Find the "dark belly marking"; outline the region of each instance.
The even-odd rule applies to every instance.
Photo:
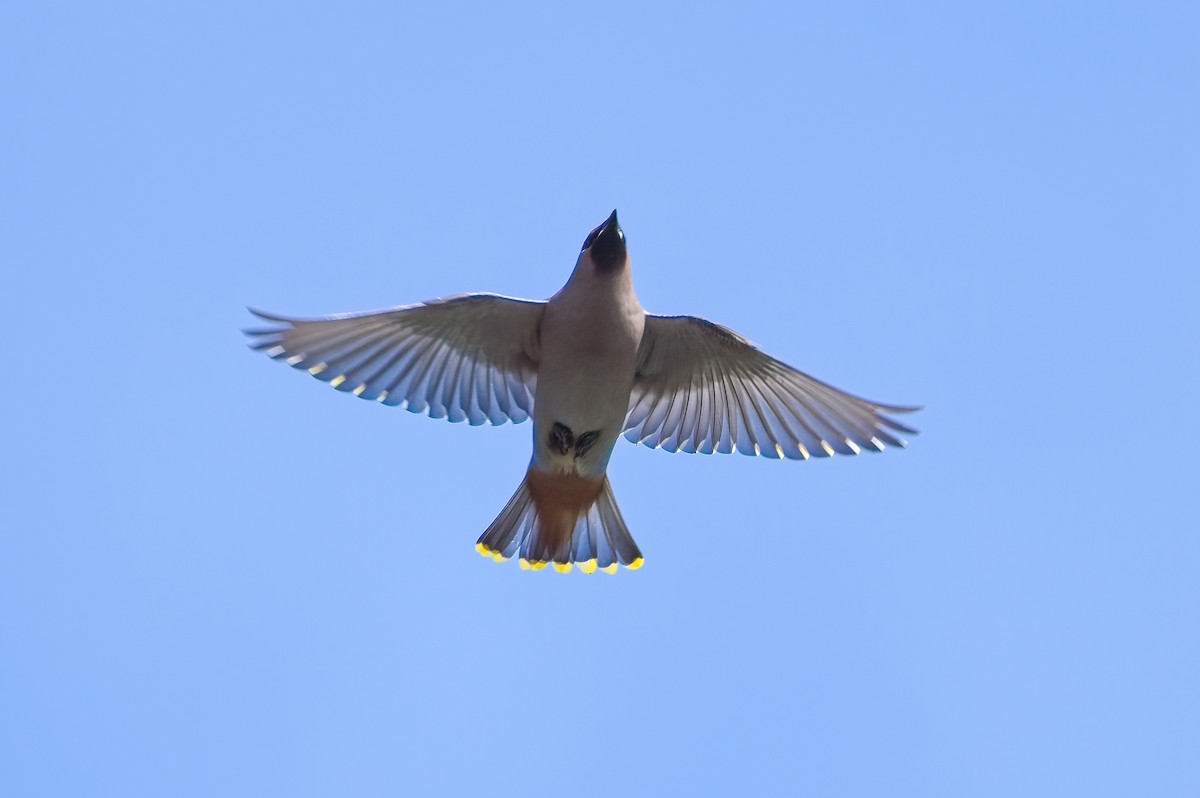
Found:
[[[590,431],[582,434],[576,439],[575,448],[575,459],[582,457],[591,449],[598,440],[600,436],[599,431]]]
[[[557,452],[562,455],[567,455],[574,444],[574,437],[572,431],[567,426],[555,421],[549,437],[549,446],[552,450]]]
[[[555,422],[548,438],[548,446],[552,451],[564,456],[570,453],[571,449],[575,449],[575,459],[585,456],[598,440],[600,436],[600,431],[592,431],[586,432],[576,437],[571,429],[565,425]]]

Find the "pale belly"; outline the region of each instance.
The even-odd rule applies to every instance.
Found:
[[[589,363],[587,359],[581,359],[565,367],[546,369],[544,377],[540,370],[534,406],[534,461],[545,470],[561,473],[596,474],[604,472],[615,443],[623,428],[633,377],[633,360],[630,356],[627,363]]]
[[[623,429],[636,366],[636,356],[641,327],[624,319],[582,319],[576,316],[570,325],[543,330],[542,349],[534,406],[534,462],[545,470],[560,473],[599,474],[604,472],[614,445]],[[603,335],[595,334],[600,329],[608,331]]]
[[[644,327],[644,312],[629,287],[611,280],[576,285],[575,277],[548,303],[540,331],[541,352],[534,403],[533,464],[549,472],[588,475],[603,474],[615,443],[623,428],[636,368],[637,353]]]

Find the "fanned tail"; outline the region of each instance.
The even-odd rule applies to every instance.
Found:
[[[625,524],[606,476],[590,477],[567,474],[549,474],[531,465],[524,479],[503,510],[477,541],[476,549],[483,555],[499,562],[519,554],[522,569],[540,570],[549,564],[557,571],[566,573],[575,565],[586,574],[598,569],[612,574],[620,564],[630,569],[638,569],[644,561]]]

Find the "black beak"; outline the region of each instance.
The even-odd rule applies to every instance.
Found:
[[[606,271],[621,268],[626,262],[627,253],[624,234],[618,222],[616,209],[599,229],[595,239],[591,246],[591,256],[598,269]]]

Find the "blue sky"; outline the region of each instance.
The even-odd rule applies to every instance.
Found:
[[[1200,657],[1195,435],[1200,247],[1200,15],[1188,4],[1016,4],[461,5],[209,3],[28,4],[3,11],[0,232],[6,302],[5,459],[0,534],[0,794],[17,795],[810,794],[828,796],[1194,795],[1200,793]],[[472,544],[514,490],[529,456],[529,425],[470,429],[355,400],[244,349],[245,304],[296,315],[370,309],[473,290],[546,298],[565,281],[584,235],[617,206],[629,240],[637,293],[651,312],[702,314],[734,328],[782,359],[848,390],[883,401],[926,404],[908,451],[803,463],[670,454],[619,444],[611,482],[647,565],[613,577],[524,572],[479,558]]]

